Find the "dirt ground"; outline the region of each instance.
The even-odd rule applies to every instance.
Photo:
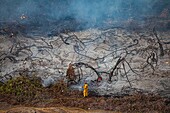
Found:
[[[163,112],[168,113],[170,110],[170,99],[166,98],[162,98],[158,96],[150,94],[135,94],[130,96],[118,97],[113,97],[99,96],[89,95],[89,97],[85,98],[83,98],[82,92],[78,91],[72,91],[66,94],[62,94],[58,95],[56,92],[56,95],[47,95],[40,99],[29,100],[22,102],[18,102],[17,98],[10,95],[0,95],[0,112],[5,113],[36,113],[87,113],[110,113],[125,112],[129,113],[136,112],[143,112],[156,113]]]

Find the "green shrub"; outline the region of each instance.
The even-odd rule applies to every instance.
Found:
[[[14,78],[10,80],[9,80],[3,84],[0,85],[0,93],[5,94],[13,95],[13,96],[17,97],[18,101],[32,100],[33,99],[37,97],[37,95],[41,94],[41,93],[43,89],[41,82],[41,81],[42,80],[37,77],[29,77],[22,76]]]

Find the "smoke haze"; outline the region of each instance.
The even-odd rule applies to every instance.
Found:
[[[146,16],[148,15],[153,16],[161,12],[161,10],[165,7],[167,7],[167,3],[169,6],[169,0],[0,0],[1,1],[0,8],[0,21],[9,21],[30,22],[30,21],[37,22],[41,24],[45,22],[52,21],[68,19],[73,19],[77,21],[83,21],[91,25],[95,24],[99,24],[103,21],[108,20],[106,19],[111,19],[116,21],[127,20],[130,18],[137,19],[143,19],[145,15]],[[20,19],[23,14],[26,18],[24,21]]]

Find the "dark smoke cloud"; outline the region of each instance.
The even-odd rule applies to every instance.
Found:
[[[114,20],[120,21],[121,20],[126,20],[130,18],[138,19],[142,19],[144,15],[145,16],[150,15],[155,15],[159,13],[162,9],[164,7],[169,3],[169,0],[0,0],[1,4],[0,5],[0,21],[20,21],[21,17],[21,15],[25,15],[27,17],[27,21],[36,21],[42,23],[44,23],[44,21],[52,21],[66,19],[68,18],[75,19],[78,21],[84,21],[88,23],[89,24],[98,24],[107,19],[110,18]]]

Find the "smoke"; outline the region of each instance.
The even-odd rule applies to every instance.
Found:
[[[78,21],[83,21],[88,23],[89,25],[98,24],[108,19],[112,19],[118,21],[124,20],[128,20],[130,18],[137,19],[141,19],[145,16],[150,15],[154,15],[158,13],[165,5],[161,5],[159,4],[161,0],[0,0],[1,1],[0,8],[0,21],[20,21],[22,15],[25,15],[27,21],[35,21],[40,23],[44,23],[44,21],[52,21],[68,19],[74,19]],[[164,0],[167,1],[169,0]]]
[[[48,78],[44,79],[42,77],[42,83],[43,87],[48,87],[54,84],[54,80],[50,75]]]

